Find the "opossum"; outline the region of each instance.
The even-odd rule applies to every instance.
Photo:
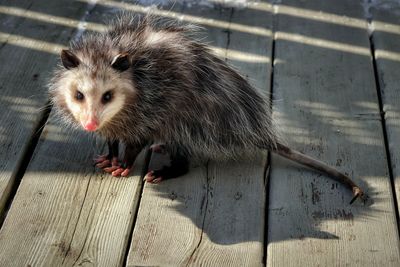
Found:
[[[325,164],[307,156],[286,146],[279,136],[272,118],[269,98],[256,89],[232,67],[212,53],[209,47],[193,37],[191,33],[196,30],[195,26],[155,18],[149,15],[133,16],[125,14],[112,21],[107,31],[102,33],[89,33],[72,42],[69,49],[61,51],[61,64],[56,69],[50,83],[49,90],[52,102],[61,117],[70,125],[97,133],[108,140],[109,154],[96,159],[98,167],[115,176],[128,176],[136,157],[144,147],[153,142],[164,144],[151,147],[154,151],[171,154],[171,164],[159,170],[149,170],[145,178],[148,182],[157,183],[164,179],[180,176],[189,170],[189,158],[227,159],[239,157],[245,151],[269,150],[289,159],[330,175],[350,187],[353,193],[353,200],[364,195],[363,191],[350,178]],[[125,153],[121,163],[118,160],[118,147],[121,140],[125,145]]]

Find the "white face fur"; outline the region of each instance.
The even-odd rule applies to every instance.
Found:
[[[126,98],[126,93],[132,93],[133,87],[129,79],[122,77],[125,76],[123,72],[116,70],[111,67],[111,62],[109,68],[108,66],[94,70],[85,66],[71,66],[63,60],[63,64],[68,70],[64,75],[62,83],[67,89],[62,91],[66,106],[78,123],[87,131],[95,131],[100,129],[106,124],[112,121],[115,115],[123,108]]]

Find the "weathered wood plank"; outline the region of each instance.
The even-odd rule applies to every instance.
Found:
[[[363,28],[347,27],[343,20],[339,23],[327,23],[309,18],[280,14],[278,9],[274,79],[274,117],[277,121],[290,145],[328,163],[349,174],[359,183],[365,187],[373,202],[370,206],[365,206],[360,203],[350,206],[351,193],[347,188],[317,173],[300,168],[277,157],[272,158],[269,210],[267,266],[325,266],[330,265],[399,266],[399,243],[381,125],[366,23]],[[363,11],[360,3],[353,1],[328,2],[324,1],[282,1],[283,6],[297,7],[310,11],[332,13],[359,19],[363,19]]]
[[[34,130],[43,114],[38,110],[48,102],[45,83],[47,74],[55,63],[57,50],[62,44],[66,44],[74,29],[57,25],[47,22],[28,19],[1,14],[0,39],[1,43],[0,50],[1,65],[0,70],[1,89],[0,102],[0,209],[1,214],[15,179],[16,173],[20,167],[24,155],[30,145],[30,139],[34,133]],[[50,3],[46,1],[37,1],[33,3],[17,1],[10,3],[3,3],[8,9],[17,7],[34,9],[57,14],[61,16],[71,11],[78,20],[84,12],[85,5],[81,3],[70,4],[69,9],[60,9],[59,5],[68,2]]]
[[[191,259],[190,264],[196,266],[261,266],[263,261],[264,251],[264,231],[265,209],[265,198],[266,196],[264,178],[264,168],[267,158],[267,154],[252,159],[241,162],[210,163],[208,167],[208,184],[207,207],[201,241]]]
[[[207,166],[195,167],[184,177],[164,182],[158,185],[145,185],[128,260],[128,266],[153,265],[181,265],[250,266],[261,265],[263,258],[265,199],[264,169],[266,164],[266,153],[253,159],[248,159],[243,162],[210,162]],[[269,89],[269,58],[271,43],[270,35],[265,34],[270,26],[270,16],[259,17],[258,11],[223,9],[219,7],[212,9],[194,7],[185,10],[185,14],[197,18],[200,22],[207,18],[215,20],[215,28],[212,21],[207,19],[205,41],[211,44],[219,55],[226,58],[252,80],[256,86],[263,90]],[[248,33],[253,29],[264,34]],[[178,208],[171,209],[172,204]],[[245,29],[244,33],[239,29]]]
[[[388,141],[388,147],[390,154],[392,171],[394,179],[395,189],[398,205],[400,200],[400,152],[399,148],[400,138],[400,94],[398,73],[400,72],[400,48],[398,44],[400,43],[400,23],[398,10],[399,6],[399,2],[388,2],[386,6],[376,6],[371,9],[372,17],[372,27],[373,31],[372,40],[374,45],[376,64],[379,78],[379,82],[385,120],[386,122],[386,130]]]
[[[141,182],[140,175],[142,164],[142,158],[137,160],[134,173],[131,177],[124,179],[117,179],[105,174],[96,171],[92,164],[92,157],[102,151],[105,143],[84,133],[72,131],[59,124],[57,120],[52,114],[49,122],[45,127],[32,160],[21,182],[3,226],[0,231],[0,266],[49,266],[74,265],[119,266],[123,264],[130,234],[141,190]],[[100,10],[94,9],[91,13],[91,20],[102,20],[102,15],[109,10]],[[36,63],[41,60],[34,58]],[[66,32],[70,37],[72,32]],[[61,38],[67,38],[64,34]]]
[[[260,154],[251,159],[242,159],[236,162],[211,162],[208,167],[209,190],[206,215],[203,230],[202,240],[193,257],[192,264],[210,266],[259,266],[263,265],[264,249],[265,209],[266,193],[264,172],[267,165],[267,152],[254,151]],[[272,47],[272,36],[270,32],[272,24],[272,13],[251,9],[233,8],[230,20],[231,25],[241,25],[247,28],[247,32],[242,32],[233,26],[228,29],[228,44],[226,54],[227,61],[238,69],[257,88],[268,95],[270,86],[270,59]],[[256,34],[253,29],[262,29],[262,34]]]
[[[140,178],[141,164],[137,162],[134,175],[126,179],[116,179],[108,175],[95,172],[91,163],[93,155],[101,150],[100,146],[103,142],[97,142],[83,133],[65,130],[52,119],[45,128],[32,161],[21,183],[0,233],[0,266],[39,266],[43,265],[54,266],[89,263],[102,266],[113,266],[120,265],[124,258],[126,245],[135,207],[140,191]]]
[[[23,17],[7,16],[2,15],[1,17],[0,15],[0,32],[1,32],[6,35],[11,33],[17,29],[18,29],[19,24],[25,19]],[[21,10],[27,10],[32,6],[33,2],[33,0],[29,1],[23,0],[4,0],[0,1],[0,13],[3,14],[2,10],[8,10],[16,7]],[[4,37],[1,41],[0,49],[5,43]]]
[[[177,179],[168,180],[156,185],[146,184],[144,188],[137,218],[133,234],[132,241],[127,262],[127,266],[180,266],[187,265],[192,258],[194,252],[201,242],[202,236],[202,230],[204,223],[207,206],[208,195],[207,166],[202,163],[198,163],[197,166],[191,166],[189,173],[184,176]],[[213,43],[216,47],[226,47],[226,37],[222,38],[219,34],[222,29],[210,28],[206,28],[205,38]],[[217,18],[225,17],[219,14],[219,10],[210,11],[208,8],[189,14],[204,17],[214,16]],[[176,5],[173,11],[182,14],[182,7]],[[152,162],[157,161],[156,157]]]
[[[206,169],[203,165],[191,169],[190,173],[180,178],[166,181],[159,185],[146,184],[143,192],[137,220],[134,228],[133,237],[127,262],[127,266],[178,266],[185,265],[200,242],[202,233],[201,229],[203,224],[206,205],[207,184],[206,177]]]

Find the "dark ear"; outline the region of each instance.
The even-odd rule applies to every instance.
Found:
[[[80,63],[80,61],[78,57],[70,51],[68,50],[62,50],[61,53],[61,58],[63,66],[67,69],[71,69],[77,67]]]
[[[128,69],[131,65],[128,54],[124,53],[125,54],[119,54],[113,58],[112,62],[111,63],[112,68],[121,72],[122,72]]]

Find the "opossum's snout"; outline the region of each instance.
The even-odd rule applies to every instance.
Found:
[[[99,113],[100,115],[99,109],[103,108],[101,107],[94,102],[96,101],[95,97],[89,94],[85,95],[81,91],[76,91],[72,98],[69,104],[70,109],[77,121],[80,123],[84,130],[92,132],[97,130],[100,126]]]
[[[95,131],[99,128],[99,123],[97,118],[93,117],[90,118],[84,121],[81,121],[82,125],[85,130],[90,132]]]
[[[114,90],[109,90],[105,92],[100,95],[98,93],[99,90],[91,90],[85,95],[81,92],[77,90],[70,104],[70,108],[74,116],[81,125],[84,130],[91,132],[96,131],[103,127],[106,122],[111,121],[116,113],[120,110],[121,104],[123,101],[120,96],[115,96]]]

